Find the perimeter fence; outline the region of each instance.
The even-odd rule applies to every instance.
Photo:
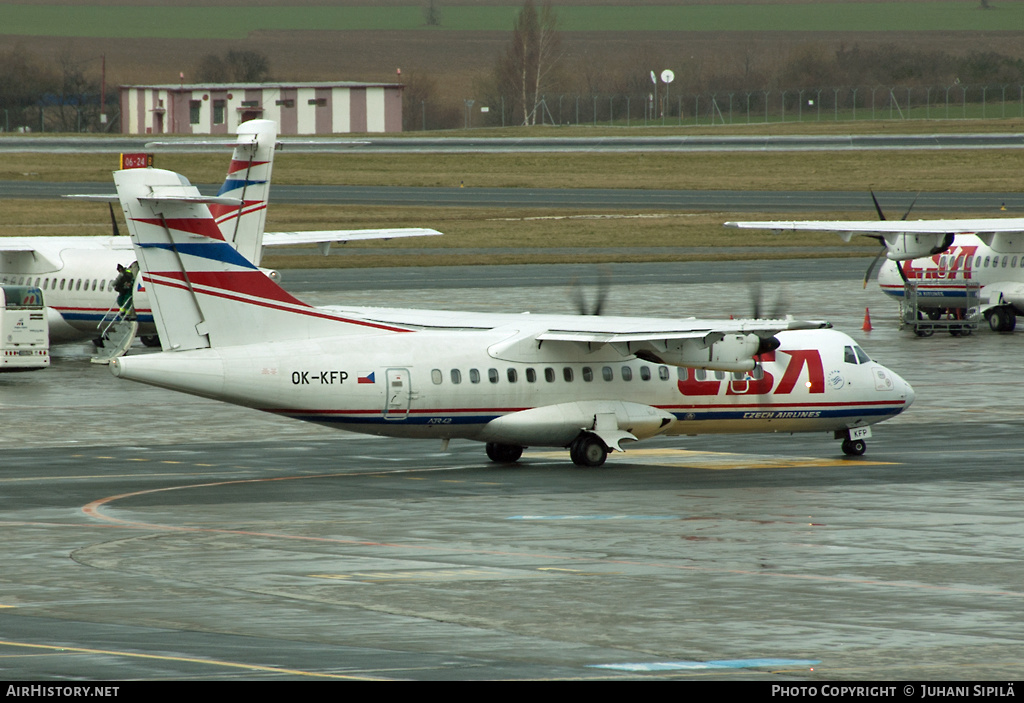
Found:
[[[534,123],[548,125],[579,125],[631,127],[755,124],[798,122],[905,120],[935,120],[1024,118],[1024,85],[954,85],[945,86],[868,86],[759,90],[726,90],[673,94],[669,91],[631,94],[572,94],[544,95],[537,102]],[[523,111],[514,100],[499,97],[492,100],[465,99],[461,125],[450,111],[445,118],[427,101],[406,106],[405,127],[406,131],[523,125]]]

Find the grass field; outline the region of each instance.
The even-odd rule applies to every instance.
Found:
[[[951,190],[1018,192],[1024,189],[1024,174],[1019,150],[946,150],[942,151],[711,154],[545,155],[306,155],[282,152],[275,161],[275,183],[323,183],[460,187],[538,187],[608,188],[904,191]],[[806,256],[821,256],[815,249],[838,246],[835,236],[807,234],[781,236],[723,228],[722,223],[730,219],[871,218],[874,212],[788,213],[644,211],[615,212],[575,210],[530,209],[271,205],[266,226],[271,230],[428,226],[446,233],[444,237],[336,246],[332,257],[272,255],[265,262],[274,268],[512,263],[551,263],[666,260],[683,261],[736,257],[732,254],[695,254],[661,251],[669,247],[758,246],[807,246]],[[0,235],[109,234],[109,219],[105,205],[68,201],[50,202],[9,200],[0,209]],[[0,165],[0,179],[108,180],[114,156],[48,156],[13,154]],[[224,156],[188,154],[157,154],[157,165],[184,173],[195,183],[217,183],[223,178]],[[847,256],[874,254],[873,242],[850,246]],[[633,245],[639,250],[633,255],[610,254],[600,249]],[[978,216],[1011,215],[994,209]],[[451,249],[479,250],[453,256]],[[919,213],[921,217],[935,217],[943,213]]]
[[[300,12],[283,1],[280,6],[225,7],[123,6],[4,4],[3,34],[27,36],[242,39],[257,31],[330,31],[401,30],[510,31],[521,5],[514,2],[503,6],[443,6],[441,27],[425,26],[422,5],[392,6],[305,6]],[[559,28],[566,32],[680,31],[699,32],[741,31],[746,32],[787,31],[810,32],[1003,31],[1024,30],[1024,3],[1001,3],[996,11],[980,11],[977,5],[965,2],[896,2],[823,3],[819,2],[744,5],[722,4],[689,4],[633,6],[571,6],[558,8]]]

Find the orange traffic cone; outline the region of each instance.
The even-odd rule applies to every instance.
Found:
[[[865,315],[862,330],[869,333],[872,329],[872,325],[871,323],[869,309],[865,307]]]

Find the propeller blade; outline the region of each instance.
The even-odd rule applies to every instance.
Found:
[[[887,248],[883,241],[883,245],[879,252],[870,264],[865,275],[863,286],[865,289],[877,264],[886,252]]]
[[[108,207],[109,207],[112,226],[112,231],[114,236],[119,236],[119,231],[117,223],[115,217],[113,208],[112,203],[108,203]]]
[[[872,199],[874,203],[875,208],[880,220],[884,221],[886,218],[874,193],[873,190],[869,190]]]
[[[910,213],[920,195],[919,191],[911,203],[903,217],[901,218],[903,221],[907,220]]]

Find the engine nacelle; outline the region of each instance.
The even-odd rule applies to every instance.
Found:
[[[741,372],[753,370],[755,364],[753,356],[778,346],[765,343],[772,340],[763,340],[755,334],[723,334],[714,339],[705,338],[701,340],[695,339],[673,340],[655,345],[648,343],[639,348],[633,347],[632,351],[637,357],[650,362],[693,368],[731,372]]]
[[[923,234],[902,233],[891,235],[886,235],[886,257],[891,260],[898,261],[932,256],[944,252],[952,245],[954,237],[953,233],[943,234]]]

